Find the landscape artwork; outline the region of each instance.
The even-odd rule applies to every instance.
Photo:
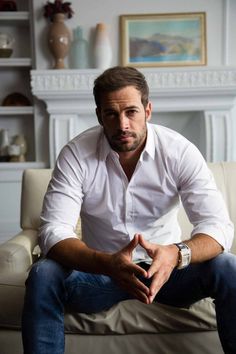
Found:
[[[152,15],[122,15],[120,19],[121,29],[121,57],[122,65],[139,66],[176,66],[199,65],[206,65],[205,13],[192,13],[190,14],[174,14]]]

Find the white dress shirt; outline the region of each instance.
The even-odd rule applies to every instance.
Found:
[[[193,225],[192,235],[199,233],[206,233],[218,241],[227,252],[231,248],[233,237],[233,226],[230,220],[223,200],[215,185],[214,179],[198,149],[190,142],[178,133],[164,127],[147,123],[148,132],[146,144],[130,181],[129,182],[120,164],[118,154],[112,150],[100,126],[94,127],[84,132],[75,138],[64,147],[58,158],[51,182],[44,200],[39,237],[39,244],[45,255],[51,247],[61,240],[71,237],[76,237],[75,228],[79,215],[81,216],[83,240],[90,248],[111,253],[119,250],[129,243],[136,233],[141,233],[148,241],[164,245],[181,241],[181,232],[177,219],[181,199],[190,221]],[[150,261],[145,251],[138,245],[133,254],[133,261]],[[188,238],[188,234],[183,237]]]

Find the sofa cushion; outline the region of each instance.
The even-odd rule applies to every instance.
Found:
[[[137,300],[126,300],[115,305],[110,309],[94,315],[80,314],[71,314],[67,313],[65,316],[65,329],[67,333],[76,333],[111,334],[160,333],[187,332],[201,331],[216,330],[216,325],[214,303],[208,298],[196,303],[189,308],[176,308],[161,304],[155,303],[148,305],[142,303]]]
[[[21,208],[21,227],[24,231],[24,229],[33,229],[37,230],[39,226],[40,220],[39,222],[39,217],[41,213],[44,196],[45,194],[51,177],[52,171],[51,169],[29,169],[24,172],[22,182]]]
[[[184,308],[175,308],[160,304],[155,303],[151,305],[147,305],[135,300],[128,300],[117,304],[107,311],[92,315],[73,313],[74,314],[66,313],[65,318],[65,330],[67,333],[96,334],[102,334],[143,333],[162,333],[190,331],[201,331],[216,330],[216,325],[214,305],[210,299],[205,299],[193,305],[188,309]],[[16,329],[20,328],[25,286],[24,285],[27,274],[14,273],[16,274],[7,274],[0,277],[0,327]]]
[[[22,308],[23,308],[23,303],[25,288],[25,280],[27,275],[23,273],[7,273],[0,276],[0,326],[1,327],[16,329],[20,328]]]

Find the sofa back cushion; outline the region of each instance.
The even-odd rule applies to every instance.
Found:
[[[39,219],[41,213],[44,196],[46,192],[48,184],[51,178],[52,170],[50,169],[29,169],[24,171],[22,181],[21,206],[21,229],[38,229],[40,220]]]
[[[236,162],[222,162],[220,163],[208,163],[208,166],[212,172],[214,176],[217,185],[226,203],[229,213],[232,222],[236,225]],[[192,226],[189,221],[183,208],[183,206],[179,213],[179,220],[181,228],[183,231],[183,238],[189,237],[192,230]],[[232,248],[232,252],[236,254],[236,240],[235,237]]]

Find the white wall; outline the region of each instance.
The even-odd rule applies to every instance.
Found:
[[[74,16],[70,19],[66,21],[66,25],[71,29],[81,26],[84,33],[84,38],[88,40],[90,46],[91,58],[92,54],[94,31],[97,23],[104,22],[107,26],[113,53],[112,65],[120,64],[120,44],[119,21],[120,15],[129,14],[136,14],[151,13],[156,14],[165,13],[206,12],[206,32],[207,54],[207,66],[211,67],[236,66],[236,48],[234,36],[236,32],[236,0],[161,0],[128,0],[120,2],[116,0],[70,0],[72,9],[74,10]],[[53,60],[48,48],[47,41],[47,33],[49,25],[49,21],[43,17],[43,5],[47,2],[44,0],[33,0],[34,5],[36,58],[36,69],[51,69],[53,65]],[[199,118],[195,119],[198,127],[198,137],[196,133],[196,124],[191,121],[180,116],[175,116],[171,123],[167,116],[163,117],[158,114],[158,120],[160,124],[167,125],[174,125],[176,130],[183,134],[199,146],[200,145],[202,131],[201,130],[202,123]],[[232,118],[236,121],[236,109]],[[66,64],[69,69],[69,61],[66,59]],[[93,67],[92,59],[89,66]],[[236,151],[231,155],[236,157]]]
[[[75,13],[72,19],[66,21],[67,26],[72,29],[79,25],[83,28],[85,38],[89,41],[90,47],[92,47],[94,30],[97,23],[102,22],[106,23],[108,28],[111,43],[113,51],[113,60],[112,65],[119,65],[119,16],[123,14],[157,13],[198,12],[206,12],[207,20],[207,44],[208,66],[236,65],[236,48],[234,36],[236,32],[236,0],[169,0],[127,0],[123,1],[111,0],[71,0],[72,6]],[[42,16],[42,10],[46,0],[33,0],[35,13],[36,62],[37,69],[48,69],[52,68],[51,56],[47,47],[47,39],[46,35],[48,27],[48,21]]]

